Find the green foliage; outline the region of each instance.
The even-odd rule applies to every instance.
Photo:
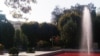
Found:
[[[21,34],[20,30],[15,30],[15,34],[14,41],[14,46],[18,47],[19,46],[21,45],[21,35],[19,34]]]
[[[83,14],[83,10],[86,5],[89,9],[92,17],[92,18],[96,17],[96,8],[93,3],[88,3],[90,4],[84,5],[76,4],[75,6],[71,6],[71,8],[70,9],[60,8],[57,6],[55,8],[52,13],[53,17],[52,15],[52,22],[57,25],[58,25],[58,23],[61,18],[64,14],[77,13],[81,18]]]
[[[4,49],[4,45],[0,44],[0,51],[3,51]]]
[[[26,35],[21,32],[21,44],[23,49],[26,50],[29,44],[29,41]]]
[[[14,46],[18,47],[19,48],[23,48],[21,49],[26,50],[28,46],[29,43],[27,42],[29,42],[27,36],[20,30],[22,29],[18,30],[18,28],[15,32],[14,42]]]
[[[52,39],[53,36],[57,36],[59,33],[59,32],[56,26],[51,24],[43,23],[41,24],[40,25],[40,29],[41,33],[40,31],[41,36],[40,34],[42,40],[44,40],[49,41],[51,37]]]
[[[58,24],[59,19],[62,15],[63,14],[63,10],[57,6],[56,6],[53,12],[52,13],[52,23],[57,24]]]
[[[93,20],[96,20],[94,19],[96,16],[96,10],[95,12],[96,6],[95,8],[94,4],[90,3],[91,4],[85,5],[76,4],[75,6],[71,6],[71,8],[70,9],[66,9],[56,8],[56,10],[54,10],[52,15],[53,15],[54,18],[53,19],[57,24],[57,26],[60,32],[61,39],[64,45],[65,45],[69,48],[78,48],[79,44],[79,42],[81,35],[81,21],[82,17],[83,13],[82,15],[84,7],[85,6],[87,6],[89,9]]]
[[[60,33],[63,44],[67,46],[66,47],[70,48],[68,47],[72,48],[76,48],[76,46],[78,46],[79,37],[78,34],[80,33],[80,29],[81,25],[80,27],[81,24],[80,23],[81,19],[79,15],[77,14],[79,13],[73,12],[69,13],[64,14],[59,20],[58,23],[58,28],[60,31]],[[67,43],[64,43],[65,41]],[[64,41],[64,42],[63,42],[63,41]]]
[[[37,47],[40,48],[44,48],[49,47],[48,42],[44,40],[41,40],[37,42]]]
[[[6,19],[5,15],[0,15],[0,43],[1,43],[6,47],[4,48],[9,48],[13,46],[13,42],[14,32],[14,28],[12,24]]]
[[[22,32],[26,35],[29,41],[29,46],[32,46],[30,47],[35,46],[37,45],[35,44],[37,40],[39,35],[38,36],[39,32],[39,24],[36,22],[29,22],[31,23],[26,23],[21,26],[21,28]]]
[[[94,42],[97,42],[98,44],[99,50],[100,48],[100,15],[97,15],[93,22],[93,34]]]
[[[24,16],[26,13],[30,15],[30,12],[32,9],[31,3],[36,3],[36,0],[5,0],[4,4],[9,8],[9,7],[15,10],[9,10],[9,12],[11,12],[9,15],[11,14],[13,18],[19,19],[23,19],[22,18],[27,20],[27,17],[24,17]]]
[[[35,49],[29,48],[27,49],[27,53],[35,53]]]
[[[38,24],[37,22],[33,22],[29,23],[26,23],[21,26],[22,32],[28,37],[29,43],[29,47],[31,45],[32,48],[34,46],[35,47],[37,42],[40,40],[44,40],[49,42],[51,37],[53,36],[57,36],[59,33],[59,32],[56,26],[51,24],[47,23]]]
[[[14,47],[12,47],[11,49],[10,47],[9,54],[19,54],[19,52],[18,48]]]

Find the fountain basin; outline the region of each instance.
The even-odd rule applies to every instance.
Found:
[[[54,56],[96,56],[100,56],[100,53],[92,53],[89,55],[87,53],[83,53],[80,55],[80,53],[78,52],[65,52],[63,53],[55,54]]]
[[[36,56],[40,56],[100,56],[100,51],[99,50],[91,51],[90,55],[88,55],[88,53],[84,51],[80,53],[80,51],[79,50],[67,49],[69,50],[63,49],[65,50],[61,50],[50,53],[39,55]],[[80,55],[80,54],[81,54],[82,55]]]

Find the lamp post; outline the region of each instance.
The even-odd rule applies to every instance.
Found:
[[[51,39],[50,37],[50,40],[53,48],[53,40],[54,36],[53,35]]]

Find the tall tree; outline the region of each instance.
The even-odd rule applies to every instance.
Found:
[[[98,46],[100,50],[100,39],[99,41],[100,37],[100,31],[99,33],[100,29],[100,15],[96,16],[96,17],[93,22],[93,38],[94,42],[98,43]]]
[[[54,36],[60,35],[59,34],[59,32],[56,26],[51,24],[46,23],[42,23],[41,25],[40,23],[40,29],[41,33],[40,31],[41,36],[40,34],[41,38],[42,39],[43,39],[47,41],[49,41],[51,37],[52,38]]]
[[[62,16],[63,10],[57,6],[56,6],[53,12],[52,13],[52,22],[57,25],[58,23],[59,18]]]
[[[38,36],[39,28],[39,24],[36,22],[29,22],[31,23],[26,23],[21,26],[22,31],[28,38],[30,47],[36,46],[36,44],[39,34]]]
[[[78,14],[74,13],[66,13],[68,14],[64,14],[60,19],[58,22],[58,29],[60,30],[61,34],[60,34],[62,39],[67,43],[64,44],[68,45],[65,47],[72,48],[78,48],[78,44],[80,43],[78,43],[80,35],[79,36],[80,32],[80,28],[81,24],[80,25],[81,18]]]
[[[84,5],[76,4],[75,6],[71,6],[71,8],[69,9],[64,9],[57,7],[56,7],[52,13],[53,17],[52,18],[52,22],[53,20],[54,24],[58,24],[59,19],[60,21],[61,16],[67,13],[67,14],[70,13],[76,13],[80,15],[82,18],[84,8],[85,6],[89,8],[92,18],[95,18],[96,16],[96,8],[93,3],[89,3],[88,5]]]
[[[18,28],[16,31],[15,29],[15,34],[14,41],[14,45],[15,47],[22,48],[24,50],[26,50],[28,46],[29,43],[26,35],[22,33],[24,32],[22,32],[20,28],[20,31]]]
[[[11,48],[13,45],[13,41],[14,37],[13,39],[14,35],[14,28],[12,24],[6,19],[5,15],[0,15],[0,43],[2,43],[5,47],[6,48]]]

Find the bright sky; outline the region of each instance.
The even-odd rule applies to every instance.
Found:
[[[33,11],[31,12],[30,19],[28,20],[33,21],[31,20],[36,21],[37,21],[41,23],[42,22],[51,22],[51,17],[52,19],[51,13],[57,5],[58,6],[61,8],[65,8],[63,7],[70,8],[71,5],[75,5],[76,3],[83,4],[93,3],[97,8],[100,7],[100,0],[37,0],[37,3],[36,4],[32,4],[32,7]],[[3,2],[5,0],[0,0],[0,10],[3,10],[3,13],[6,14],[6,15],[9,20],[15,20],[17,19],[13,19],[9,14],[9,12],[10,8],[8,8],[5,6]]]

